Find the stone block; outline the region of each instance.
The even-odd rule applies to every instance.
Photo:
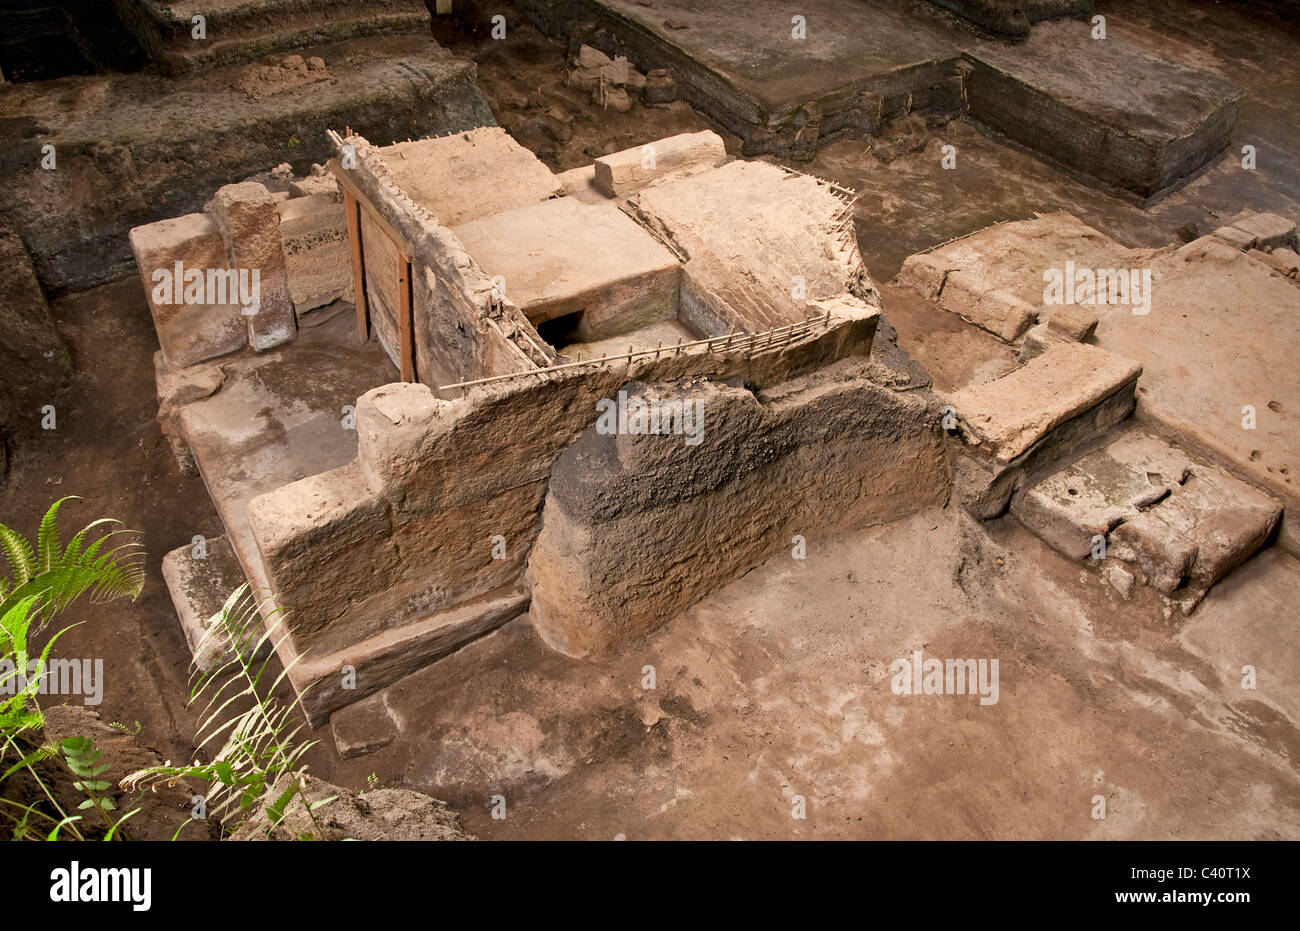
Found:
[[[1252,251],[1249,256],[1263,262],[1289,278],[1297,278],[1300,273],[1300,254],[1288,248],[1278,247],[1271,252],[1264,252]]]
[[[682,134],[598,158],[595,162],[595,185],[609,197],[625,196],[671,174],[696,172],[721,165],[727,158],[722,139],[715,132],[707,131]]]
[[[1038,312],[1036,307],[1004,290],[989,287],[988,283],[971,271],[955,270],[947,273],[938,301],[941,307],[996,335],[1005,342],[1013,342],[1035,322]]]
[[[225,534],[207,539],[200,545],[191,543],[173,550],[163,557],[161,569],[197,669],[205,671],[231,658],[235,647],[248,660],[269,657],[272,647],[271,638],[265,638],[261,615],[250,596],[229,603],[228,624],[235,629],[238,642],[231,638],[221,620],[222,613],[230,598],[245,581],[243,570]]]
[[[330,717],[330,725],[336,747],[340,756],[346,759],[371,753],[391,743],[400,734],[397,720],[388,706],[383,692],[378,692],[333,713]]]
[[[1073,341],[1081,342],[1093,335],[1100,318],[1100,314],[1095,305],[1064,304],[1054,306],[1047,321],[1048,328],[1058,335]]]
[[[1258,238],[1253,234],[1233,226],[1225,226],[1212,231],[1211,236],[1229,244],[1239,251],[1244,251],[1254,248]]]
[[[910,288],[931,301],[936,301],[943,289],[950,266],[936,253],[919,253],[908,257],[895,278],[897,284]]]
[[[277,203],[265,187],[255,182],[243,182],[220,187],[206,208],[222,234],[231,268],[241,272],[258,272],[258,293],[255,312],[245,312],[249,344],[255,351],[264,351],[291,341],[296,336],[296,322],[280,230],[280,219]]]
[[[506,294],[534,324],[581,312],[578,328],[582,340],[598,339],[677,317],[680,264],[676,257],[640,226],[613,205],[587,205],[566,197],[476,220],[452,230],[487,274],[504,278]]]
[[[1077,560],[1090,556],[1096,536],[1107,537],[1119,524],[1136,516],[1144,508],[1169,495],[1173,488],[1182,484],[1191,472],[1191,460],[1177,448],[1138,429],[1121,439],[1087,455],[1067,467],[1038,482],[1011,503],[1012,513],[1055,549]]]
[[[1048,348],[1064,339],[1061,335],[1051,330],[1045,322],[1030,328],[1026,333],[1019,352],[1018,357],[1021,362],[1025,362],[1043,354]]]
[[[1084,344],[1060,343],[1004,376],[956,391],[949,399],[957,413],[959,431],[966,442],[1000,463],[1007,463],[1026,453],[1057,427],[1102,403],[1125,387],[1131,387],[1142,370],[1140,364]]]
[[[578,67],[599,69],[612,63],[611,58],[599,50],[584,44],[579,48],[577,56]]]
[[[168,363],[174,367],[184,367],[236,351],[248,343],[248,329],[237,297],[227,289],[223,300],[208,300],[222,295],[206,287],[208,272],[225,272],[229,267],[225,243],[215,223],[204,214],[191,214],[134,228],[130,231],[130,240],[161,348]],[[186,293],[186,272],[196,272],[203,276],[203,284]]]
[[[618,112],[628,112],[631,108],[634,102],[624,87],[602,84],[593,89],[593,102],[604,109],[612,109]]]
[[[1280,518],[1281,505],[1270,496],[1214,466],[1195,460],[1175,444],[1135,427],[1113,441],[1039,481],[1012,502],[1012,512],[1047,543],[1074,560],[1095,556],[1097,538],[1107,541],[1106,555],[1138,570],[1147,584],[1170,597],[1178,593],[1190,609],[1209,587],[1250,556],[1265,542]]]
[[[294,181],[289,184],[288,192],[291,199],[321,195],[327,195],[335,201],[342,201],[342,194],[338,181],[330,174],[311,175]]]
[[[1234,220],[1229,224],[1230,228],[1240,231],[1252,239],[1250,248],[1256,248],[1267,251],[1277,248],[1297,248],[1296,223],[1283,217],[1270,213],[1252,213]]]

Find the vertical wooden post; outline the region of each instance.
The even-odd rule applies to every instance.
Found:
[[[414,382],[413,323],[411,285],[411,264],[399,251],[397,259],[397,286],[399,303],[398,314],[400,353],[400,375],[402,382]]]
[[[353,278],[356,318],[359,341],[364,344],[369,340],[369,325],[365,286],[364,261],[361,240],[360,205],[352,193],[345,188],[344,193]]]

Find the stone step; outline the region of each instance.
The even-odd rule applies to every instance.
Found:
[[[1099,567],[1125,596],[1134,579],[1142,581],[1190,612],[1213,584],[1252,556],[1269,539],[1281,516],[1283,506],[1271,496],[1216,467],[1195,459],[1167,440],[1135,426],[1013,497],[1011,513],[1052,547],[1073,559],[1088,560]]]
[[[977,517],[988,520],[1005,510],[1013,493],[1032,475],[1039,474],[1129,416],[1134,408],[1136,383],[1142,367],[1137,363],[1083,343],[1059,342],[1018,368],[998,378],[961,389],[944,398],[956,419],[955,430],[962,443],[958,466],[960,500]]]
[[[164,556],[161,568],[196,668],[205,672],[231,656],[232,640],[222,630],[219,620],[228,600],[245,581],[244,572],[227,537],[223,535],[177,548]],[[240,627],[239,648],[246,659],[261,659],[270,655],[273,643],[262,637],[264,630],[260,615],[253,607],[251,596],[246,595],[230,607],[230,616]]]
[[[176,0],[167,4],[153,0],[116,0],[120,15],[153,60],[173,74],[251,60],[265,54],[366,36],[427,32],[431,18],[423,0],[303,0]],[[204,17],[204,39],[194,38],[196,15]]]

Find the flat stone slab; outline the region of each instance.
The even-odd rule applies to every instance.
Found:
[[[1134,382],[1142,371],[1140,364],[1084,344],[1059,342],[1022,366],[998,378],[957,391],[948,398],[958,417],[957,428],[964,440],[998,462],[1007,463],[1029,451],[1053,429],[1095,407]]]
[[[974,66],[964,86],[973,120],[1022,144],[1046,160],[1149,199],[1186,181],[1228,145],[1243,91],[1220,77],[1170,62],[1114,36],[1095,41],[1088,23],[1070,21],[1038,24],[1024,43],[1016,45],[983,45],[964,54]]]
[[[223,363],[224,382],[214,394],[176,408],[175,419],[194,458],[245,572],[255,587],[266,589],[257,547],[248,528],[248,503],[256,496],[302,478],[345,465],[356,457],[356,430],[346,428],[344,405],[355,405],[358,397],[370,388],[396,380],[396,372],[374,340],[361,347],[355,344],[355,325],[348,315],[341,315],[316,327],[303,330],[293,344],[260,356],[247,352]]]
[[[677,318],[680,261],[644,229],[613,205],[588,205],[568,196],[476,220],[452,229],[468,251],[490,276],[503,278],[505,294],[518,305],[531,322],[540,323],[570,314],[582,313],[578,328],[585,339],[596,339]]]
[[[232,642],[218,622],[228,599],[245,581],[243,570],[225,534],[177,548],[164,556],[161,568],[196,668],[205,671],[231,656]],[[241,624],[246,635],[239,644],[240,651],[247,659],[269,657],[272,647],[269,639],[261,641],[264,630],[259,613],[252,622],[241,621],[239,611],[250,609],[252,602],[247,596],[232,609],[232,623]]]
[[[1131,565],[1147,583],[1168,596],[1185,587],[1193,605],[1208,588],[1260,548],[1274,528],[1283,509],[1277,500],[1217,467],[1195,460],[1178,447],[1137,427],[1036,484],[1012,501],[1012,512],[1050,545],[1074,559],[1085,559],[1097,552],[1097,538],[1107,541],[1107,554]]]
[[[330,725],[336,748],[341,756],[346,759],[371,753],[392,742],[400,734],[399,722],[388,705],[386,689],[336,711],[330,717]]]
[[[1150,313],[1141,316],[1124,307],[1105,307],[1094,338],[1099,347],[1141,362],[1143,370],[1137,415],[1173,433],[1183,446],[1220,464],[1287,502],[1289,512],[1300,505],[1295,472],[1300,463],[1300,433],[1294,421],[1300,409],[1300,373],[1292,337],[1300,312],[1300,287],[1264,263],[1212,237],[1204,237],[1151,262],[1153,289]],[[1283,524],[1282,543],[1295,553],[1300,547],[1300,533],[1287,517]]]
[[[441,137],[399,143],[379,149],[395,183],[416,202],[434,214],[440,224],[451,227],[508,210],[545,201],[561,191],[564,185],[534,154],[520,145],[503,128],[492,126]]]
[[[801,321],[810,314],[809,301],[834,299],[847,291],[874,299],[874,289],[849,231],[851,218],[843,219],[844,205],[831,189],[811,176],[791,173],[764,162],[736,161],[689,178],[664,181],[629,197],[629,210],[664,241],[670,243],[686,262],[686,278],[682,287],[682,317],[695,331],[713,334],[758,331]]]

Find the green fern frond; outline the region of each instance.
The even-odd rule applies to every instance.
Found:
[[[54,501],[41,520],[34,549],[28,539],[0,523],[0,546],[11,568],[12,580],[0,584],[0,613],[17,601],[29,597],[38,598],[37,610],[45,619],[66,609],[83,594],[93,602],[99,603],[120,598],[137,599],[145,580],[143,549],[134,533],[120,527],[120,522],[105,518],[95,520],[76,533],[65,549],[61,544],[58,522],[61,506],[75,495]],[[95,533],[101,534],[87,546],[87,540]]]
[[[36,570],[35,559],[31,546],[23,536],[0,522],[0,548],[3,552],[9,565],[10,573],[13,578],[13,584],[20,585],[29,580]]]
[[[59,555],[59,537],[57,523],[58,512],[63,503],[73,496],[68,496],[55,501],[49,508],[40,523],[37,536],[36,557],[38,571],[48,571],[54,567],[56,559]]]
[[[210,754],[211,762],[180,766],[153,767],[129,775],[121,786],[136,790],[180,779],[201,779],[210,783],[206,798],[208,814],[229,826],[248,818],[257,806],[266,806],[273,824],[282,818],[289,802],[300,795],[304,756],[318,741],[301,739],[306,725],[299,715],[300,698],[284,706],[272,697],[296,659],[286,666],[267,689],[264,684],[273,659],[255,660],[267,644],[277,645],[272,631],[285,629],[274,623],[274,610],[263,623],[263,606],[245,584],[232,593],[196,650],[196,655],[212,654],[221,657],[206,670],[196,670],[191,698],[203,706],[194,741],[200,753]],[[282,782],[284,776],[291,780],[288,788]]]

